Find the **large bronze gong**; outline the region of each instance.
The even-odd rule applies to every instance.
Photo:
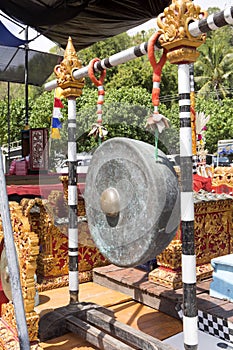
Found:
[[[85,203],[88,222],[92,237],[96,245],[104,256],[115,265],[125,267],[135,266],[147,262],[163,251],[173,238],[177,230],[180,220],[179,188],[176,174],[165,154],[159,150],[158,155],[158,160],[155,160],[155,151],[153,146],[140,141],[118,137],[106,141],[95,151],[87,173],[85,193]]]

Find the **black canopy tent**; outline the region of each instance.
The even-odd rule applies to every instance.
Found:
[[[0,45],[0,81],[10,82],[17,83],[25,83],[25,48],[4,46]],[[29,49],[28,50],[28,84],[36,86],[42,86],[51,74],[55,66],[61,62],[62,56],[52,54]]]
[[[51,74],[55,65],[61,62],[62,57],[57,55],[33,50],[30,50],[27,45],[28,39],[22,40],[16,37],[0,22],[0,81],[7,82],[8,110],[8,118],[7,122],[8,126],[8,159],[10,159],[10,83],[25,83],[25,125],[28,125],[28,85],[42,86]]]
[[[65,49],[68,37],[70,36],[77,51],[89,46],[96,42],[106,39],[126,31],[151,19],[156,17],[170,4],[171,0],[74,0],[9,0],[0,2],[0,10],[12,19],[25,25],[30,26],[51,40],[57,43]],[[14,82],[25,83],[25,108],[26,112],[25,125],[28,119],[27,102],[28,98],[27,93],[28,84],[37,85],[42,85],[51,73],[53,68],[57,63],[58,56],[35,51],[28,49],[26,35],[25,40],[15,44],[15,38],[11,36],[7,43],[1,43],[1,37],[5,37],[6,33],[2,34],[0,25],[0,81],[8,81],[8,99],[9,97],[9,83]],[[8,44],[13,40],[14,44]]]
[[[151,19],[156,17],[160,13],[168,6],[171,0],[110,0],[14,0],[0,1],[0,8],[4,13],[20,22],[30,26],[48,38],[65,48],[67,43],[68,36],[71,36],[74,45],[77,51],[81,49],[89,46],[96,42],[100,41],[126,31]]]

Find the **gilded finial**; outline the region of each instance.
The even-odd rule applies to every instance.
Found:
[[[160,45],[168,50],[167,56],[168,60],[172,63],[190,62],[195,62],[199,54],[196,50],[205,40],[205,34],[202,34],[197,37],[193,37],[190,33],[188,29],[189,24],[193,21],[202,19],[207,17],[207,12],[201,10],[200,6],[194,4],[192,0],[172,0],[172,3],[169,7],[165,8],[164,12],[158,16],[157,20],[157,24],[161,33],[159,39]]]
[[[64,58],[60,65],[55,66],[54,71],[57,77],[57,82],[59,87],[63,90],[62,95],[64,97],[79,97],[82,93],[82,89],[84,85],[84,79],[77,80],[73,78],[73,71],[82,67],[81,61],[78,59],[71,37],[69,37],[67,45],[64,54]]]

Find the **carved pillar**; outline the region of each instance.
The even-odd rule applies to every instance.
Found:
[[[30,230],[30,226],[27,218],[23,216],[21,206],[14,202],[10,202],[10,206],[12,226],[16,248],[18,256],[20,273],[21,284],[27,323],[30,342],[37,341],[38,339],[38,329],[39,315],[34,311],[36,290],[35,285],[36,260],[39,253],[38,236]],[[13,303],[10,300],[8,303],[2,305],[2,319],[8,324],[11,329],[16,330],[16,322]],[[0,223],[0,237],[3,236],[2,228]],[[1,338],[5,335],[0,334]]]
[[[164,10],[164,13],[158,16],[157,23],[161,33],[159,40],[161,46],[167,50],[167,59],[172,63],[178,65],[178,81],[179,103],[180,127],[180,159],[181,181],[181,220],[182,242],[182,271],[183,293],[183,303],[184,349],[196,350],[198,342],[197,335],[197,317],[196,294],[196,264],[194,234],[194,210],[192,180],[192,136],[190,106],[190,83],[189,64],[195,61],[199,54],[195,49],[204,42],[205,34],[195,38],[189,33],[188,26],[191,21],[199,20],[204,15],[199,6],[194,5],[191,0],[173,0],[171,5]]]
[[[56,66],[54,70],[57,77],[58,86],[62,89],[62,95],[68,99],[68,167],[69,171],[68,180],[68,200],[69,218],[68,241],[69,263],[69,282],[70,304],[74,304],[78,303],[79,284],[78,271],[78,232],[77,209],[78,202],[77,191],[77,155],[76,132],[76,98],[82,94],[82,89],[84,85],[84,79],[76,80],[73,77],[73,71],[81,68],[81,63],[78,58],[71,39],[70,37],[65,51],[64,58],[60,65]]]

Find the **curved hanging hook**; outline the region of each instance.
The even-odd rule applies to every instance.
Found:
[[[100,61],[100,59],[99,58],[95,58],[91,60],[88,67],[88,74],[91,80],[94,84],[94,85],[98,87],[99,86],[103,85],[106,74],[106,70],[102,70],[101,73],[100,78],[98,79],[95,77],[94,66],[96,62]]]
[[[102,106],[104,102],[104,97],[105,93],[103,85],[106,74],[106,70],[103,70],[100,75],[100,78],[98,79],[95,77],[94,66],[96,62],[100,61],[100,59],[99,58],[95,58],[90,61],[88,68],[88,73],[90,78],[94,85],[98,87],[98,91],[97,110],[97,115],[98,115],[97,119],[97,123],[96,123],[92,125],[92,129],[88,135],[93,135],[99,138],[99,143],[101,143],[101,141],[107,134],[107,130],[102,125]]]
[[[167,50],[164,49],[161,57],[159,61],[160,62],[156,62],[155,54],[154,50],[154,46],[156,43],[160,35],[160,32],[155,32],[151,37],[148,42],[148,57],[150,62],[153,69],[153,83],[152,98],[152,102],[154,106],[158,106],[159,104],[159,100],[160,90],[159,86],[161,79],[162,69],[165,63],[166,63],[167,56]],[[158,84],[153,84],[156,83]]]
[[[146,128],[154,130],[155,136],[155,159],[158,160],[158,134],[164,130],[164,129],[169,127],[168,120],[165,116],[161,115],[158,111],[158,107],[160,102],[159,95],[160,97],[160,85],[162,70],[167,58],[166,56],[167,52],[165,48],[159,62],[156,62],[155,54],[154,51],[154,47],[160,35],[160,32],[155,32],[151,37],[148,42],[148,57],[150,62],[153,69],[153,81],[152,98],[152,102],[154,106],[154,110],[152,115],[147,119]]]

